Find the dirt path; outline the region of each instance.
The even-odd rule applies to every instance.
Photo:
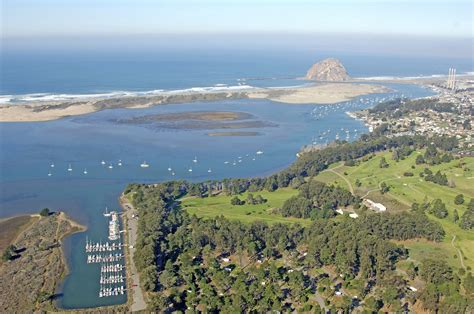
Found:
[[[139,275],[136,268],[133,257],[135,253],[136,248],[135,247],[137,235],[137,226],[138,222],[136,217],[132,217],[136,212],[132,205],[125,197],[121,197],[120,202],[123,208],[124,212],[124,220],[126,223],[126,232],[128,239],[128,247],[124,250],[130,254],[126,260],[129,265],[129,271],[131,279],[129,286],[131,290],[132,301],[131,310],[133,312],[141,311],[145,310],[147,306],[144,297],[141,287],[139,279]]]
[[[455,238],[456,240],[456,235],[453,235],[452,242],[451,240],[451,245],[452,245],[454,249],[456,249],[460,260],[461,266],[462,266],[464,270],[466,270],[466,266],[465,266],[462,253],[454,244]]]
[[[354,190],[352,185],[349,180],[342,175],[336,171],[334,171],[334,170],[339,168],[343,166],[343,163],[341,163],[341,164],[331,169],[327,169],[322,172],[331,172],[335,174],[344,180],[348,186],[351,193],[352,194],[354,195]]]

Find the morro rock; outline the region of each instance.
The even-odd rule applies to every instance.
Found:
[[[308,71],[305,77],[307,80],[330,81],[345,81],[351,79],[347,72],[345,68],[340,61],[334,58],[329,58],[321,61],[313,65]]]

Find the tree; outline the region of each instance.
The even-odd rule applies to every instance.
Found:
[[[417,155],[415,162],[417,165],[423,164],[425,161],[422,155]]]
[[[385,157],[382,157],[380,161],[379,166],[381,168],[388,168],[389,166],[389,165],[386,160]]]
[[[49,208],[44,208],[40,211],[40,215],[44,217],[45,217],[49,216],[50,212]]]
[[[380,190],[381,194],[384,194],[388,192],[389,190],[389,186],[384,182],[383,181],[380,185]]]
[[[12,260],[14,257],[16,253],[17,248],[13,245],[9,245],[4,251],[3,255],[2,256],[2,260],[7,261]]]
[[[460,205],[464,203],[464,198],[463,194],[459,194],[455,197],[454,202],[456,205]]]
[[[238,196],[234,196],[231,200],[231,205],[237,206],[245,204],[245,201],[239,199]]]
[[[446,208],[446,206],[442,201],[441,199],[436,199],[431,203],[430,207],[429,212],[438,218],[444,218],[448,216],[448,212]]]
[[[42,303],[51,299],[51,294],[44,291],[40,291],[39,294],[38,294],[36,299],[38,303]]]
[[[464,121],[463,124],[463,128],[466,130],[471,130],[471,123],[469,119],[468,119]]]
[[[459,221],[459,217],[458,212],[456,209],[454,209],[453,214],[453,222],[456,223]]]
[[[252,205],[256,204],[256,202],[254,198],[252,193],[248,193],[247,200],[246,198],[246,203]]]

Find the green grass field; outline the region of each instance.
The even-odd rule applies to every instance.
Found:
[[[357,195],[363,196],[386,205],[389,210],[408,210],[413,202],[422,202],[426,197],[429,201],[439,197],[447,206],[450,215],[444,219],[431,218],[441,223],[447,234],[444,242],[438,244],[425,241],[405,241],[404,245],[411,249],[411,255],[413,259],[419,260],[429,256],[446,258],[452,266],[461,267],[459,256],[456,248],[460,249],[465,259],[464,264],[474,269],[474,232],[461,229],[453,221],[453,210],[457,209],[460,217],[465,210],[465,205],[454,205],[455,196],[462,193],[467,203],[474,195],[474,158],[465,158],[456,160],[443,164],[429,167],[433,173],[439,170],[447,175],[448,180],[455,182],[455,187],[441,186],[424,180],[419,175],[427,165],[417,165],[412,170],[417,154],[425,152],[415,152],[407,158],[398,162],[391,159],[392,154],[388,152],[382,152],[369,160],[352,167],[341,165],[332,165],[332,171],[326,171],[318,175],[315,179],[323,182],[336,184],[348,188],[348,183],[340,177],[342,176],[347,179]],[[379,193],[379,186],[383,182],[390,186],[390,192],[383,195]],[[385,157],[389,164],[389,168],[380,168],[379,165],[381,157]],[[403,172],[412,172],[414,177],[404,177]],[[355,183],[357,179],[362,183],[361,187],[356,187]],[[459,166],[461,161],[465,163],[464,167]],[[454,243],[455,249],[451,242],[455,235]]]
[[[273,192],[264,191],[252,193],[254,196],[259,195],[268,200],[265,204],[251,205],[246,204],[242,205],[231,205],[230,201],[233,196],[217,195],[219,196],[201,198],[193,197],[189,197],[182,199],[182,207],[187,210],[190,214],[194,214],[200,217],[210,218],[222,215],[229,219],[235,220],[239,220],[245,223],[256,221],[263,221],[269,223],[299,223],[303,225],[308,225],[311,220],[288,217],[283,217],[274,210],[282,207],[285,200],[297,194],[298,190],[288,188],[280,189]],[[238,197],[244,201],[247,197],[247,193],[244,193]]]

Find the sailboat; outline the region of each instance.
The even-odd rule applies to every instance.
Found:
[[[54,163],[51,163],[50,166],[52,168],[54,168],[55,167]]]
[[[193,160],[194,163],[197,163],[198,161],[196,155]]]
[[[149,166],[146,162],[145,160],[140,166],[142,168],[148,168]]]
[[[169,171],[172,171],[172,168],[170,167],[169,166],[167,170]]]
[[[86,167],[83,172],[83,174],[87,174],[88,173]]]
[[[102,165],[105,165],[106,163],[103,159],[101,162]]]
[[[260,151],[260,150],[255,153],[258,155],[262,155],[263,153],[263,151]]]
[[[120,159],[118,162],[118,166],[122,166],[122,161]]]
[[[52,175],[51,171],[49,171],[48,174],[49,177],[53,176]]]
[[[189,167],[188,172],[192,172],[193,170],[194,169],[190,168]]]
[[[112,213],[108,212],[108,208],[106,206],[105,211],[104,215],[103,213],[104,217],[109,217],[112,215],[110,214]]]
[[[113,169],[113,165],[110,163],[108,167],[109,169]]]
[[[67,171],[72,172],[72,167],[70,163],[67,170]]]
[[[211,168],[209,168],[207,172],[210,173],[212,172]]]

